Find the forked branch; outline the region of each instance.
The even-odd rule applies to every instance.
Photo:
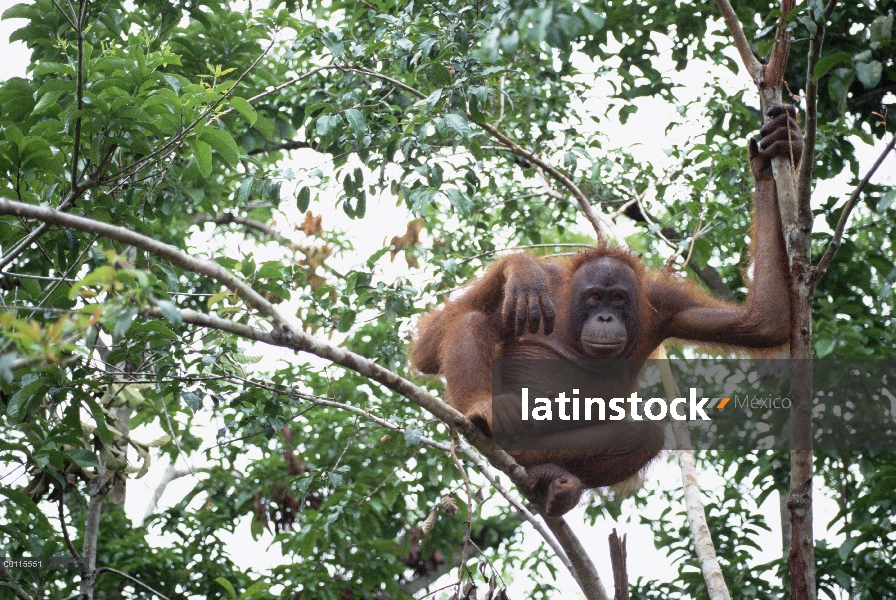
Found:
[[[283,315],[269,302],[239,278],[213,261],[198,259],[176,248],[130,230],[90,219],[59,212],[52,209],[0,198],[0,215],[11,215],[38,220],[65,228],[96,234],[140,249],[193,273],[208,276],[231,290],[262,317],[270,319],[274,331],[266,332],[244,325],[234,323],[226,329],[246,338],[309,353],[349,369],[404,396],[465,436],[467,440],[497,468],[508,475],[521,490],[526,488],[527,472],[506,452],[493,446],[492,441],[460,412],[399,375],[360,355],[317,339],[305,333],[302,328]],[[589,600],[605,600],[606,596],[594,566],[580,542],[561,518],[547,518],[547,522],[572,563],[578,584]],[[204,314],[199,321],[219,324],[226,320]]]

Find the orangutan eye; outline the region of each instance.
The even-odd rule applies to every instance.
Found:
[[[614,306],[622,306],[626,303],[626,299],[625,295],[619,292],[613,294],[611,301]]]
[[[600,305],[603,299],[603,296],[601,292],[595,292],[587,297],[587,303],[592,306]]]

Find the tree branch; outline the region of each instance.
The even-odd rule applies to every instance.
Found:
[[[49,223],[43,222],[18,243],[5,255],[0,260],[0,271],[10,264],[38,238],[44,234],[49,228]],[[56,210],[64,212],[70,209],[81,195],[88,190],[98,186],[99,182],[95,180],[90,180],[83,185],[72,191],[66,194],[59,206]]]
[[[571,562],[571,572],[578,583],[582,591],[588,599],[608,600],[608,596],[592,562],[589,558],[586,550],[562,517],[556,517],[542,516],[560,544],[565,550]]]
[[[0,562],[0,575],[9,582],[15,596],[20,600],[34,600],[21,586],[16,583],[8,569]]]
[[[121,571],[108,567],[104,567],[97,570],[96,575],[97,579],[102,573],[107,572],[112,573],[128,580],[164,600],[169,600],[169,598],[146,584],[131,576]]]
[[[297,149],[313,148],[308,142],[297,140],[290,140],[281,143],[254,149],[248,152],[249,156],[272,152],[283,151],[289,151]]]
[[[804,125],[804,148],[799,167],[797,195],[799,205],[808,207],[811,194],[812,175],[815,159],[815,147],[817,135],[817,112],[818,84],[814,77],[814,72],[820,58],[825,36],[826,26],[837,0],[829,0],[823,14],[819,16],[810,10],[810,15],[817,28],[815,34],[811,36],[807,58],[806,95],[806,117]],[[801,214],[800,217],[802,221],[806,217]],[[809,215],[811,219],[811,210]]]
[[[506,452],[493,446],[492,441],[460,412],[399,375],[360,355],[340,347],[329,344],[306,334],[301,327],[282,315],[274,306],[240,279],[213,261],[199,260],[176,248],[127,229],[33,205],[0,199],[0,215],[6,214],[36,219],[68,228],[92,233],[136,247],[192,272],[210,277],[230,289],[248,305],[263,316],[271,319],[274,331],[268,333],[235,323],[228,325],[228,329],[244,331],[246,339],[252,339],[309,353],[347,368],[404,396],[462,434],[497,468],[506,473],[522,491],[527,483],[526,471]],[[597,593],[602,587],[597,572],[577,538],[572,533],[562,518],[552,518],[547,521],[573,562],[578,583],[589,599],[604,600],[605,596]],[[542,506],[540,498],[530,497],[532,501]],[[85,558],[90,556],[86,550],[88,540],[85,536]],[[204,315],[203,319],[213,322],[211,315]]]
[[[78,115],[75,120],[73,140],[73,150],[71,170],[71,190],[73,195],[77,190],[79,177],[78,166],[80,155],[82,120],[81,113],[83,107],[84,80],[83,75],[84,67],[83,63],[84,55],[84,30],[88,0],[82,0],[75,29],[77,40],[77,57],[76,108]]]
[[[673,420],[672,429],[678,451],[678,460],[682,476],[683,495],[689,527],[694,544],[696,554],[710,599],[715,600],[730,600],[731,596],[722,573],[706,517],[704,504],[701,497],[697,474],[697,468],[687,423]],[[679,398],[681,394],[670,367],[664,346],[660,345],[653,357],[658,359],[661,378],[665,392],[669,398]]]
[[[762,78],[762,73],[763,65],[755,57],[749,42],[744,34],[737,16],[729,1],[727,0],[716,0],[726,24],[733,37],[734,44],[748,73],[753,81],[758,83]]]
[[[506,135],[489,123],[483,122],[477,124],[511,152],[522,157],[541,168],[570,192],[577,201],[582,212],[594,229],[598,240],[598,244],[606,244],[604,229],[609,230],[609,225],[599,217],[587,197],[573,181],[532,152],[524,149],[514,142]]]
[[[862,192],[872,177],[896,144],[896,134],[894,134],[884,150],[854,190],[843,209],[833,236],[825,252],[814,271],[813,276],[813,283],[817,283],[825,274],[841,244],[843,236],[850,214],[858,202]]]

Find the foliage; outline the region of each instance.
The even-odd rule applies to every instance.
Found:
[[[203,0],[72,1],[37,0],[7,9],[3,18],[25,19],[12,39],[24,41],[32,52],[28,77],[0,82],[0,196],[113,223],[219,264],[299,320],[304,327],[409,378],[405,355],[414,318],[455,290],[506,247],[540,245],[547,254],[592,241],[567,190],[525,158],[506,150],[479,124],[488,123],[569,176],[605,215],[614,214],[627,243],[657,267],[673,254],[686,255],[699,225],[693,258],[736,297],[744,294],[749,196],[745,146],[761,122],[755,95],[730,83],[738,68],[712,3],[530,1],[272,0],[267,7]],[[338,599],[402,597],[408,585],[459,559],[469,499],[451,454],[420,443],[421,436],[450,443],[448,430],[395,393],[353,372],[263,348],[250,340],[183,322],[187,309],[266,329],[269,325],[232,292],[205,277],[116,242],[52,227],[3,268],[0,352],[0,456],[17,484],[0,489],[0,555],[61,555],[67,547],[56,516],[61,505],[75,549],[83,547],[90,494],[100,462],[109,473],[96,564],[125,572],[169,597]],[[892,0],[838,5],[814,77],[822,84],[816,177],[859,181],[855,141],[874,142],[896,127],[896,111],[884,112],[880,104],[896,87]],[[817,356],[892,358],[896,353],[892,306],[896,271],[896,189],[871,183],[836,260],[819,288],[815,310]],[[866,599],[892,595],[893,456],[818,456],[818,468],[843,509],[830,529],[848,539],[819,549],[821,585]],[[721,460],[721,471],[734,473],[708,512],[732,592],[736,597],[778,597],[784,562],[747,569],[756,532],[767,525],[736,498],[786,487],[786,475],[767,457],[739,456]],[[550,597],[555,568],[544,551],[524,553],[518,515],[478,476],[472,479],[488,501],[472,499],[472,537],[483,553],[469,563],[482,590],[494,573],[524,581],[532,597]],[[632,597],[699,597],[704,593],[674,492],[661,492],[670,509],[650,526],[674,563],[689,566],[675,582],[636,582]],[[189,491],[134,526],[115,502],[149,469],[152,458],[191,467]],[[626,143],[600,134],[611,122],[650,122],[643,99],[659,99],[679,109],[667,130],[680,138],[661,165],[639,161]],[[253,537],[270,542],[285,558],[271,571],[233,563],[223,535],[248,522]],[[737,2],[740,17],[758,53],[768,52],[779,14],[768,1]],[[791,21],[796,36],[786,78],[794,95],[805,88],[807,38],[814,26],[802,5]],[[839,192],[815,201],[817,254],[823,252],[844,201]],[[18,579],[28,592],[66,598],[78,589],[65,571]],[[7,257],[35,223],[0,218],[0,246]],[[139,597],[145,591],[107,572],[96,583],[96,593]],[[617,517],[646,501],[646,487],[631,499],[592,506],[592,515]],[[446,494],[455,496],[461,510],[441,516],[419,544],[420,526]],[[324,397],[393,422],[394,432],[352,412],[317,403]],[[365,220],[380,223],[397,203],[404,220],[372,234]],[[365,256],[355,250],[369,236],[393,238]],[[601,85],[611,90],[597,108],[581,100]],[[697,66],[709,74],[696,83],[684,70]],[[347,231],[334,227],[339,211],[349,219]],[[73,24],[84,15],[83,40]]]

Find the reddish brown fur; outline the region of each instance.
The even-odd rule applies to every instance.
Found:
[[[799,159],[802,141],[794,121],[779,108],[763,131],[763,150],[752,144],[749,152],[755,180],[753,254],[756,273],[745,306],[717,301],[688,280],[665,273],[649,274],[638,257],[625,249],[603,246],[572,256],[537,259],[522,252],[496,260],[462,295],[425,316],[420,323],[410,359],[415,367],[425,373],[445,375],[447,386],[447,401],[490,433],[492,423],[491,362],[493,358],[586,358],[575,344],[582,331],[569,331],[572,281],[579,269],[607,258],[632,268],[638,283],[634,294],[637,319],[633,345],[627,348],[622,358],[647,359],[666,338],[754,349],[779,347],[788,341],[790,325],[789,275],[775,188],[770,167],[770,156],[793,154]],[[531,489],[549,487],[562,480],[565,489],[547,489],[549,514],[561,514],[574,505],[581,487],[569,486],[570,474],[586,487],[613,485],[635,475],[657,455],[663,442],[653,429],[631,428],[620,436],[645,436],[649,439],[638,447],[648,450],[621,452],[524,451],[511,453],[521,465],[534,470]],[[552,321],[555,310],[557,318],[554,332],[545,334],[545,321]],[[601,262],[591,269],[604,269]],[[525,332],[519,324],[531,326]],[[793,140],[783,146],[781,140]]]

